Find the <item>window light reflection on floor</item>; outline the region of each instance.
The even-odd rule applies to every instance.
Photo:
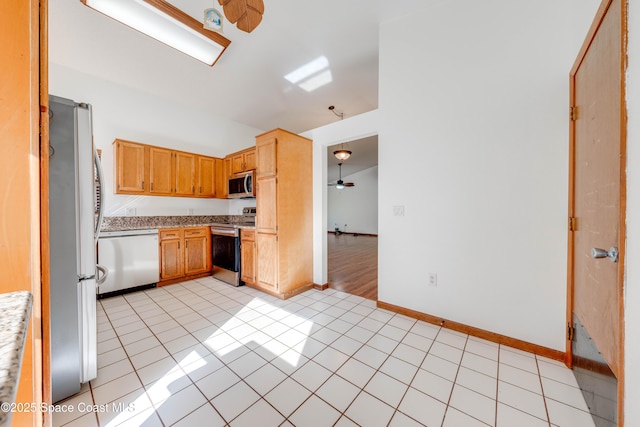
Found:
[[[293,368],[297,368],[301,358],[304,347],[313,327],[314,322],[275,306],[259,298],[253,298],[250,302],[202,342],[211,351],[219,357],[223,357],[244,346],[257,350],[260,347],[288,364]],[[165,402],[172,396],[171,385],[185,377],[189,374],[205,366],[208,362],[194,349],[176,364],[159,379],[155,381],[145,394],[141,395],[107,423],[105,427],[114,427],[136,416],[136,422],[142,423],[154,413]],[[245,315],[252,310],[269,314],[272,318],[287,319],[287,323],[292,324],[292,329],[274,338],[276,332],[269,335],[261,331],[261,326],[256,324],[253,329],[247,328],[247,324],[251,325],[252,320],[247,320]]]

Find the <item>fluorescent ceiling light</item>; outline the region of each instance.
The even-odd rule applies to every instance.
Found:
[[[312,92],[320,87],[332,82],[332,75],[330,70],[327,70],[306,80],[299,84],[298,86],[308,92]]]
[[[292,83],[295,84],[299,82],[324,69],[328,68],[329,64],[328,59],[324,56],[320,56],[314,60],[302,66],[290,73],[285,76],[285,78]]]
[[[163,0],[80,0],[86,5],[130,27],[209,65],[213,65],[231,42],[218,33],[205,30],[200,22]]]

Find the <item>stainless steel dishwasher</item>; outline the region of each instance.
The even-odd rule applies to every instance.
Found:
[[[145,229],[143,230],[134,230],[101,232],[98,241],[98,262],[106,271],[98,281],[98,297],[102,298],[144,288],[155,286],[159,279],[159,260],[158,229]]]

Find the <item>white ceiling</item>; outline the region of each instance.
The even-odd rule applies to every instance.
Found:
[[[380,0],[334,0],[314,1],[292,0],[264,0],[265,10],[261,24],[251,33],[243,33],[226,21],[222,30],[231,43],[214,67],[210,67],[139,33],[85,6],[78,0],[57,0],[49,2],[49,54],[51,62],[142,91],[158,95],[182,105],[188,105],[263,130],[279,127],[298,133],[340,120],[327,109],[334,104],[337,112],[344,112],[346,118],[378,108],[378,44],[379,22],[410,13],[425,4],[425,0],[396,0],[391,3]],[[329,84],[309,93],[288,82],[283,76],[323,54],[328,59],[333,81]],[[216,0],[170,0],[173,4],[198,20],[202,20],[203,10],[213,6],[222,9]]]

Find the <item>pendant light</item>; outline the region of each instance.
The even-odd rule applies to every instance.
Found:
[[[340,149],[333,152],[334,156],[341,162],[349,158],[352,153],[351,151],[344,149],[344,144],[341,144],[341,148]],[[344,112],[342,113],[338,113],[334,111],[335,107],[334,105],[328,107],[328,109],[342,120],[343,120],[344,116]]]

